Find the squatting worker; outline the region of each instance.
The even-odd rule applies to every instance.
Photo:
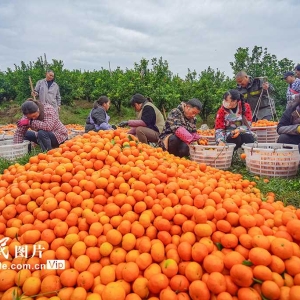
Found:
[[[278,143],[291,144],[293,144],[298,145],[299,153],[300,151],[300,94],[296,94],[294,98],[283,114],[278,124],[277,129],[278,135],[279,133]]]
[[[55,82],[54,77],[54,72],[51,70],[47,70],[45,78],[38,81],[33,92],[32,91],[32,96],[38,97],[39,101],[44,104],[49,104],[51,105],[59,112],[61,104],[61,99],[59,87],[57,83]]]
[[[251,131],[250,126],[251,128],[252,114],[251,109],[248,103],[244,103],[243,96],[236,90],[229,90],[223,95],[223,99],[222,104],[217,112],[215,122],[215,127],[216,135],[215,133],[216,144],[221,146],[227,143],[235,143],[235,151],[239,148],[245,143],[253,143],[255,140],[254,135]]]
[[[114,125],[109,124],[110,117],[108,116],[107,111],[109,110],[110,106],[110,99],[106,96],[100,96],[98,100],[94,102],[93,108],[90,112],[86,120],[85,131],[85,132],[94,131],[98,132],[100,130],[105,130],[116,129],[116,126]]]
[[[47,151],[59,147],[59,145],[68,139],[68,132],[67,128],[63,125],[59,119],[57,111],[49,104],[43,104],[39,101],[34,101],[33,99],[29,99],[22,104],[21,108],[23,116],[17,123],[17,128],[14,135],[13,143],[22,143],[24,139],[33,142],[40,145],[42,151]]]
[[[253,121],[261,120],[262,119],[271,120],[275,111],[275,109],[272,104],[274,101],[269,94],[274,91],[273,86],[269,83],[264,81],[261,77],[257,78],[253,78],[243,71],[239,71],[235,77],[237,85],[237,89],[243,96],[246,102],[250,105],[253,116]]]
[[[152,99],[150,97],[146,97],[141,94],[136,94],[132,96],[130,102],[131,106],[132,106],[137,114],[136,120],[123,121],[117,126],[121,127],[130,126],[131,128],[128,132],[128,134],[132,134],[136,136],[140,142],[145,143],[157,143],[161,132],[163,128],[164,124],[164,119],[162,114],[159,110],[153,103]]]
[[[194,98],[186,102],[181,102],[176,108],[172,109],[168,115],[165,125],[161,134],[159,137],[159,144],[162,148],[170,153],[180,157],[188,156],[190,155],[189,148],[190,144],[198,141],[202,137],[197,134],[197,129],[196,124],[197,120],[196,117],[200,112],[202,108],[202,103],[198,99]]]

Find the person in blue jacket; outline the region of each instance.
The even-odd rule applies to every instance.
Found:
[[[94,106],[86,120],[85,131],[85,132],[94,131],[105,130],[116,129],[115,125],[110,125],[109,122],[110,118],[107,113],[109,109],[110,105],[110,99],[106,96],[101,96],[98,100],[94,102]]]

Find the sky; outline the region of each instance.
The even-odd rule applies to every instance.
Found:
[[[50,1],[40,0],[0,0],[0,70],[5,71],[9,68],[14,68],[14,64],[20,65],[21,61],[28,63],[46,54],[48,62],[53,59],[62,60],[66,69],[96,70],[121,67],[121,69],[133,68],[135,62],[139,63],[142,58],[149,60],[160,57],[168,61],[170,71],[184,78],[189,69],[199,73],[209,67],[220,70],[229,76],[234,76],[229,62],[234,61],[234,55],[239,47],[249,48],[250,53],[255,45],[265,48],[279,59],[288,58],[296,63],[300,63],[300,23],[299,18],[300,0],[238,0],[107,0],[54,0]]]

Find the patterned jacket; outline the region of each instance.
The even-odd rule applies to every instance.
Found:
[[[291,103],[292,99],[292,95],[299,94],[300,92],[300,79],[296,78],[294,82],[293,83],[288,85],[287,92],[286,91],[287,103],[287,108],[290,103]]]
[[[238,128],[243,133],[253,134],[250,130],[243,122],[242,117],[242,106],[239,100],[236,112],[234,112],[230,109],[227,109],[222,105],[219,109],[216,116],[215,125],[215,138],[217,143],[221,141],[225,142],[227,138],[231,133],[234,130]],[[250,105],[247,103],[245,103],[245,111],[244,115],[248,122],[251,127],[252,115]]]
[[[159,145],[161,145],[162,147],[163,141],[167,136],[171,134],[175,134],[175,132],[179,127],[183,127],[186,129],[191,133],[196,133],[197,129],[196,124],[197,119],[195,118],[191,119],[187,119],[184,115],[183,106],[184,103],[182,103],[176,108],[172,109],[168,115],[165,125],[159,137]]]
[[[24,135],[30,127],[33,131],[45,130],[43,131],[51,131],[55,136],[59,144],[63,143],[64,141],[68,139],[68,131],[66,127],[62,123],[59,119],[57,112],[51,105],[45,103],[44,108],[44,120],[31,120],[29,126],[19,126],[16,130],[14,136],[14,143],[22,143],[24,139]],[[22,119],[27,119],[24,115]]]

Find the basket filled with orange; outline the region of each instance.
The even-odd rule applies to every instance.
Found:
[[[276,143],[278,139],[279,136],[277,132],[277,126],[278,122],[274,121],[262,120],[258,120],[257,122],[253,122],[252,124],[251,131],[255,132],[257,137],[257,142],[260,143]]]
[[[14,134],[15,130],[18,127],[14,124],[8,124],[6,125],[0,125],[0,140],[9,140],[13,139]]]
[[[206,140],[208,145],[214,145],[216,144],[215,139],[215,129],[206,129],[204,130],[198,129],[197,132],[201,137],[202,140]]]
[[[261,176],[274,177],[291,177],[296,175],[298,171],[299,166],[300,156],[298,148],[298,145],[287,144],[273,143],[268,144],[264,143],[252,143],[248,144],[244,144],[242,147],[246,155],[246,167],[251,173],[256,174]]]
[[[68,138],[70,139],[78,135],[80,135],[84,134],[85,130],[84,131],[84,126],[77,124],[68,124],[64,126],[68,129]]]

